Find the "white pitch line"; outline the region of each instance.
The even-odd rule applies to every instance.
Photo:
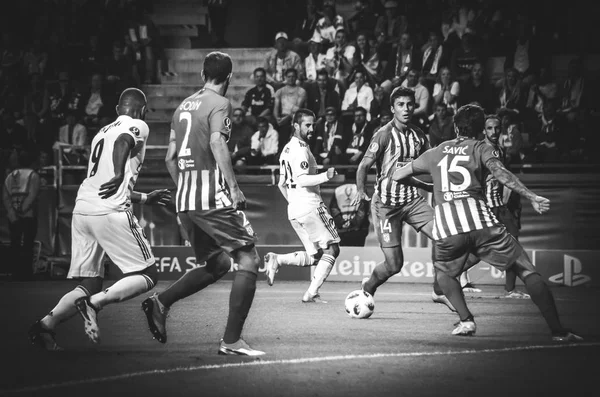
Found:
[[[421,357],[482,354],[539,350],[560,349],[578,347],[600,346],[600,342],[556,345],[537,345],[491,349],[451,351],[417,352],[384,353],[357,355],[347,355],[316,357],[276,360],[260,360],[244,362],[183,367],[150,370],[96,378],[91,378],[22,388],[18,389],[0,390],[0,394],[18,394],[28,392],[35,392],[60,388],[97,383],[104,383],[151,375],[161,375],[217,369],[252,367],[275,365],[289,365],[348,360],[414,357]]]

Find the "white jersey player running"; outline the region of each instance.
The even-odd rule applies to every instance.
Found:
[[[305,109],[300,109],[295,113],[293,121],[294,134],[284,148],[280,157],[280,177],[278,186],[288,202],[288,218],[306,250],[282,255],[270,252],[265,257],[267,279],[269,285],[273,285],[275,274],[281,265],[310,266],[316,265],[311,283],[303,297],[301,302],[308,303],[318,302],[327,303],[320,298],[319,289],[328,276],[339,254],[339,237],[333,220],[321,197],[319,185],[328,181],[336,175],[335,168],[330,168],[324,173],[316,174],[317,164],[308,146],[308,138],[312,135],[315,116],[312,111]]]
[[[143,120],[146,110],[146,98],[142,91],[130,87],[121,94],[117,108],[118,119],[101,129],[93,140],[86,178],[81,185],[78,192],[72,218],[72,256],[68,278],[79,280],[79,285],[62,297],[54,309],[46,316],[32,325],[29,331],[30,342],[48,350],[59,350],[54,338],[54,328],[79,312],[84,320],[86,334],[95,343],[99,342],[100,332],[96,318],[97,312],[108,304],[128,300],[153,288],[157,280],[155,261],[145,235],[132,211],[132,202],[165,205],[171,199],[168,190],[157,190],[147,194],[132,191],[144,159],[146,142],[149,132],[147,124]],[[103,257],[105,252],[120,269],[125,276],[109,288],[102,290],[104,272]]]

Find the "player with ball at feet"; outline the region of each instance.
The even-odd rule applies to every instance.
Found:
[[[270,252],[265,257],[267,281],[269,285],[273,285],[275,274],[281,265],[308,266],[316,266],[313,278],[302,299],[303,303],[327,303],[320,298],[319,289],[327,278],[340,252],[339,245],[340,239],[333,220],[321,197],[319,185],[332,179],[336,174],[335,168],[329,168],[326,172],[317,174],[317,164],[308,146],[308,142],[313,132],[315,116],[312,111],[305,109],[300,109],[294,115],[293,122],[294,134],[284,148],[280,157],[280,177],[278,185],[283,195],[288,202],[288,217],[291,224],[304,246],[305,250],[282,255]]]

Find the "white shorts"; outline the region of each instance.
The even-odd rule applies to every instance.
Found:
[[[307,214],[295,219],[290,220],[292,226],[303,244],[306,251],[309,255],[314,255],[318,252],[319,248],[324,249],[334,243],[339,243],[340,239],[336,229],[334,221],[325,205],[321,205],[316,209]]]
[[[104,277],[104,270],[103,257],[105,252],[124,274],[141,271],[154,264],[155,260],[148,241],[143,230],[132,212],[127,211],[95,216],[88,215],[72,214],[72,255],[68,278],[91,277]]]

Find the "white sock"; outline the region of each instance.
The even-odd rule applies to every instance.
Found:
[[[75,300],[88,295],[87,291],[82,287],[78,286],[73,290],[64,295],[53,309],[40,321],[45,328],[52,330],[59,324],[67,320],[77,314],[77,310],[75,306]]]
[[[308,266],[312,266],[314,263],[314,257],[310,255],[305,251],[298,251],[293,253],[283,254],[276,254],[276,258],[277,262],[281,265],[285,265],[302,266],[300,267]]]
[[[121,302],[137,296],[149,290],[154,287],[153,283],[146,275],[135,274],[137,275],[126,276],[119,280],[112,286],[90,297],[91,304],[99,310],[108,304],[116,302]]]
[[[327,254],[323,254],[320,259],[315,269],[313,278],[310,285],[308,289],[309,294],[313,295],[313,296],[317,294],[319,289],[324,282],[328,276],[335,262],[336,258],[332,256]]]

